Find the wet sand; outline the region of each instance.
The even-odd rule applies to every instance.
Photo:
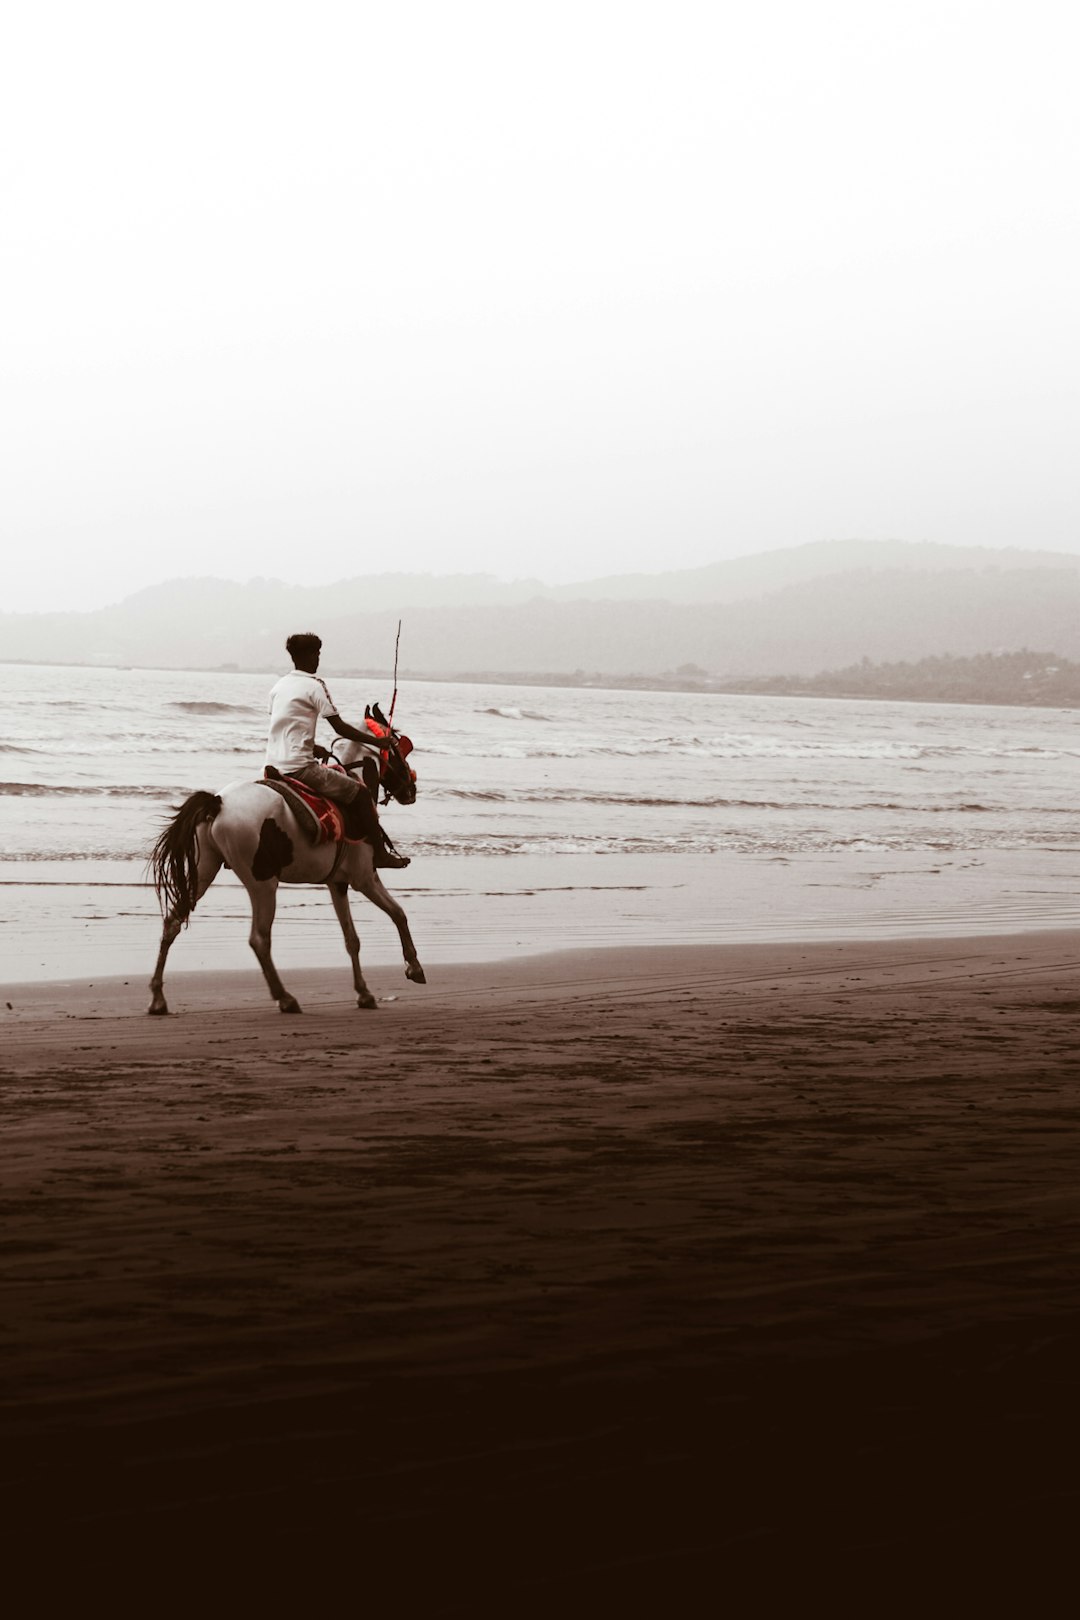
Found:
[[[140,982],[20,986],[3,992],[4,1189],[0,1515],[18,1547],[77,1550],[79,1570],[130,1571],[141,1558],[178,1578],[213,1555],[244,1589],[290,1566],[307,1570],[311,1613],[333,1588],[382,1613],[673,1613],[816,1598],[871,1613],[907,1579],[941,1604],[1018,1581],[1037,1610],[1041,1583],[1067,1568],[1080,1492],[1080,934],[1045,932],[988,938],[611,950],[442,967],[420,988],[387,966],[369,972],[379,1011],[355,1011],[336,971],[289,974],[307,1016],[281,1018],[254,973],[172,975],[169,1020],[148,1020]]]

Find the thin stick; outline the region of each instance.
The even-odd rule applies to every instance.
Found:
[[[397,697],[398,687],[398,656],[402,622],[399,618],[395,643],[394,678],[393,694],[389,712],[389,719],[392,724]]]

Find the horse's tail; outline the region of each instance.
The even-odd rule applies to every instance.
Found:
[[[153,848],[149,863],[156,893],[163,912],[173,915],[186,923],[198,899],[198,863],[197,834],[200,826],[211,823],[220,810],[222,803],[220,796],[204,791],[196,791],[182,804],[162,831]]]

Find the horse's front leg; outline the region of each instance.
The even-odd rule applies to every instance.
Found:
[[[366,864],[365,868],[354,880],[353,886],[393,920],[398,932],[406,966],[406,978],[415,983],[426,983],[426,977],[417,955],[404,910],[383,885],[373,865]]]
[[[252,879],[247,885],[252,907],[252,926],[249,942],[260,964],[272,997],[276,1000],[282,1013],[297,1014],[303,1011],[295,998],[286,991],[279,977],[271,956],[271,936],[276,907],[277,878],[260,881]]]
[[[376,999],[367,986],[363,977],[359,956],[359,937],[354,924],[349,903],[347,882],[336,882],[329,885],[332,902],[344,937],[346,947],[352,966],[354,988],[357,994],[357,1004],[359,1008],[372,1009],[377,1007]]]

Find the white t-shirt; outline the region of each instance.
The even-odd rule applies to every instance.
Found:
[[[280,679],[271,689],[268,706],[270,718],[265,762],[286,773],[314,762],[313,748],[317,723],[320,717],[337,716],[338,711],[324,683],[318,676],[295,670]]]

